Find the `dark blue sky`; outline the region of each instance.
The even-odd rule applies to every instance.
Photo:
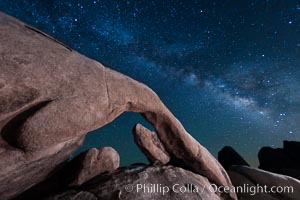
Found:
[[[148,85],[155,90],[165,103],[194,137],[215,154],[225,145],[231,145],[252,163],[256,163],[258,149],[263,146],[282,147],[282,140],[300,140],[300,1],[288,0],[269,0],[235,1],[231,0],[167,1],[163,0],[155,1],[64,1],[60,0],[28,1],[0,0],[0,9],[38,28],[60,40],[81,53],[97,60],[109,67],[128,75]],[[146,161],[134,144],[131,132],[133,125],[138,122],[146,123],[139,115],[126,113],[109,125],[93,132],[88,136],[82,149],[110,145],[117,149],[121,156],[122,164]]]

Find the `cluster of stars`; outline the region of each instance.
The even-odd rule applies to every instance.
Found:
[[[23,1],[16,4],[8,0],[0,1],[0,8],[9,13],[48,33],[84,54],[136,79],[147,84],[157,92],[161,98],[181,120],[194,137],[204,141],[206,146],[218,150],[224,145],[235,145],[252,152],[264,145],[271,145],[285,139],[295,139],[300,132],[300,127],[296,122],[300,115],[299,104],[300,88],[300,60],[300,5],[296,3],[277,4],[277,1],[198,1],[156,1],[98,1],[100,0],[82,2],[68,1],[60,1],[52,4],[47,1],[34,2]],[[110,131],[119,127],[113,124]],[[256,140],[258,136],[265,139]],[[207,132],[206,138],[201,136]],[[274,133],[278,137],[271,137]],[[126,120],[121,122],[128,124]]]

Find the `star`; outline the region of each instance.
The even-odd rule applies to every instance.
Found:
[[[258,1],[240,1],[238,10],[234,1],[229,1],[225,4],[221,1],[214,1],[207,3],[194,2],[173,4],[166,0],[154,1],[81,1],[80,3],[69,0],[61,1],[54,6],[45,2],[25,0],[18,4],[8,0],[2,0],[0,3],[1,11],[9,13],[52,36],[83,54],[96,60],[151,87],[195,138],[205,144],[215,155],[223,146],[236,144],[237,148],[245,149],[246,159],[256,160],[256,150],[264,145],[279,144],[283,139],[297,140],[297,134],[300,130],[298,121],[300,113],[300,86],[299,82],[300,70],[299,53],[300,49],[299,4],[291,3],[283,7],[274,1],[268,1],[268,10]],[[134,155],[139,154],[128,150],[135,148],[134,143],[130,143],[131,125],[142,119],[128,112],[125,117],[121,117],[103,129],[95,130],[98,134],[88,137],[85,143],[92,147],[110,144],[118,147],[124,164],[128,164],[132,161],[141,162]],[[257,138],[261,140],[252,139],[249,143],[250,138]],[[114,135],[121,132],[125,134]]]

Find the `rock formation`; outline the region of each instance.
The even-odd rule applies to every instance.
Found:
[[[0,199],[2,200],[9,199],[24,191],[45,179],[51,175],[59,166],[62,163],[69,158],[70,155],[82,144],[83,138],[74,137],[76,138],[70,140],[53,145],[52,148],[48,148],[40,151],[33,155],[27,154],[21,150],[17,149],[11,147],[6,144],[1,146],[0,161]]]
[[[237,192],[238,199],[249,200],[255,199],[260,200],[284,200],[282,199],[296,200],[300,199],[300,181],[291,177],[277,174],[258,169],[245,166],[232,166],[227,171],[236,189],[238,187],[247,189],[242,192]],[[262,189],[263,186],[266,190]],[[260,188],[256,186],[261,186]],[[278,187],[278,189],[275,188]]]
[[[218,159],[219,161],[226,170],[231,166],[233,165],[237,165],[250,166],[243,158],[243,157],[231,147],[227,146],[226,146],[220,151],[219,151],[218,155]]]
[[[109,147],[105,147],[98,149],[92,148],[78,155],[70,161],[65,162],[48,178],[44,180],[20,195],[13,200],[41,199],[51,194],[58,194],[65,191],[75,189],[96,176],[105,173],[111,172],[115,170],[119,167],[119,162],[120,160],[119,155],[113,148]]]
[[[109,147],[104,147],[100,149],[93,148],[83,152],[72,160],[68,165],[69,165],[67,172],[67,177],[71,177],[71,182],[70,180],[69,186],[79,186],[94,177],[104,172],[109,172],[113,171],[119,167],[120,160],[119,155],[113,148]]]
[[[214,157],[190,135],[150,88],[124,75],[105,67],[101,64],[78,53],[44,33],[0,12],[0,129],[1,133],[0,144],[0,199],[8,199],[13,197],[43,180],[79,146],[87,132],[101,127],[109,123],[122,113],[126,111],[139,112],[155,127],[158,137],[166,149],[170,156],[185,164],[187,168],[208,178],[210,182],[225,186],[231,186],[230,180],[226,172]],[[231,198],[235,199],[235,194],[231,193]]]
[[[151,131],[144,127],[140,124],[138,124],[134,127],[133,131],[134,137],[135,142],[141,150],[146,156],[150,162],[150,163],[154,163],[158,162],[162,164],[166,164],[170,162],[170,157],[168,153],[165,149],[165,148],[157,136],[157,134]]]
[[[283,149],[294,159],[296,163],[300,165],[300,159],[298,152],[300,152],[300,142],[294,141],[284,141],[283,144]]]
[[[285,147],[281,148],[274,149],[270,147],[264,147],[259,151],[258,156],[260,164],[259,168],[272,172],[286,175],[291,176],[300,180],[300,160],[298,154],[299,154],[300,146],[300,142],[296,142],[284,141],[284,146]]]
[[[197,200],[195,199],[219,200],[223,199],[220,194],[212,192],[211,186],[209,180],[205,177],[177,167],[169,166],[157,166],[153,167],[150,166],[146,167],[137,167],[118,170],[112,173],[100,175],[75,190],[68,190],[59,194],[53,195],[47,198],[41,198],[47,200],[57,200],[61,199],[68,200],[77,199],[98,200],[103,199],[116,200],[120,199],[125,200],[138,200],[153,199],[176,200],[182,199]]]

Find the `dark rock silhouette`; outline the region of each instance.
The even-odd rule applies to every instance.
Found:
[[[299,154],[299,149],[300,143],[298,142],[294,142],[284,141],[284,148],[280,148],[274,149],[270,147],[264,147],[259,151],[258,156],[260,164],[259,167],[260,168],[264,170],[272,172],[286,175],[291,176],[295,178],[300,179],[300,165],[299,158],[300,157],[295,154]]]
[[[60,163],[64,162],[81,143],[86,133],[108,124],[125,111],[139,112],[155,127],[158,137],[170,155],[183,164],[190,170],[206,177],[212,182],[224,186],[231,186],[230,180],[226,172],[216,159],[186,131],[182,125],[161,101],[157,95],[148,87],[122,74],[105,67],[101,64],[78,53],[44,33],[0,12],[0,60],[0,129],[1,133],[0,144],[0,199],[10,199],[45,179],[51,174]],[[235,195],[231,193],[228,198],[235,199]]]
[[[264,147],[262,148],[261,148],[258,154],[259,161],[260,163],[259,168],[272,172],[277,173],[283,173],[283,171],[282,169],[286,166],[291,166],[293,162],[291,158],[287,157],[287,156],[283,149],[278,148],[276,149],[269,147]]]
[[[294,141],[284,141],[283,144],[283,148],[285,151],[294,161],[296,168],[300,169],[300,158],[299,154],[300,150],[300,142]]]
[[[218,159],[219,161],[226,170],[231,166],[233,165],[237,165],[250,166],[244,159],[241,155],[236,152],[232,147],[226,146],[222,149],[222,150],[218,152]]]

